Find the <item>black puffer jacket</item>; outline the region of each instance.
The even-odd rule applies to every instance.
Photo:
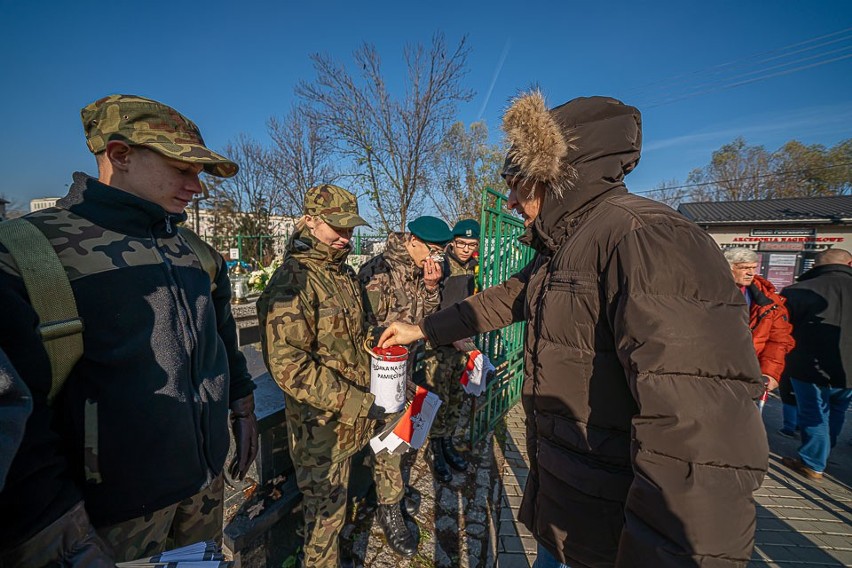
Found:
[[[503,283],[425,319],[422,326],[432,343],[444,343],[527,319],[523,403],[526,414],[530,469],[519,517],[540,542],[560,560],[572,566],[745,566],[751,556],[755,523],[753,492],[760,486],[769,460],[765,431],[753,401],[762,391],[761,375],[748,328],[742,296],[731,281],[729,269],[718,247],[702,230],[662,204],[627,194],[622,179],[639,160],[641,135],[639,111],[607,98],[576,99],[549,112],[576,139],[567,159],[579,170],[575,188],[558,197],[549,192],[527,238],[539,253],[523,271]]]
[[[254,387],[236,343],[236,332],[229,305],[230,287],[223,259],[213,250],[219,267],[215,292],[196,255],[178,234],[175,224],[186,216],[168,214],[159,206],[79,173],[68,195],[56,207],[32,213],[29,218],[45,231],[67,272],[84,326],[84,352],[51,408],[46,404],[51,382],[49,362],[36,330],[38,321],[12,259],[0,246],[0,304],[5,315],[0,326],[0,344],[33,394],[33,411],[0,499],[0,547],[24,539],[56,519],[82,497],[94,526],[119,522],[155,511],[197,493],[212,477],[222,472],[229,446],[228,402],[249,395]]]
[[[787,300],[796,346],[787,356],[785,374],[802,381],[837,388],[852,388],[852,267],[840,264],[827,264],[813,268],[800,277],[799,282],[785,288],[781,293]]]

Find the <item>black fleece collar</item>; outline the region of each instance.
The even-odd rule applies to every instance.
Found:
[[[826,273],[835,272],[845,274],[848,276],[852,276],[852,267],[842,264],[824,264],[826,265],[815,266],[800,277],[799,282],[808,280],[819,276]]]
[[[765,306],[773,303],[773,301],[767,296],[762,291],[756,284],[752,283],[747,287],[751,296],[753,302],[759,306]]]
[[[58,201],[57,205],[96,224],[109,230],[135,237],[149,237],[166,238],[174,236],[177,232],[177,225],[185,221],[187,217],[186,213],[176,214],[169,213],[157,204],[138,197],[120,189],[104,184],[82,172],[74,172],[73,177],[74,182],[67,195]]]

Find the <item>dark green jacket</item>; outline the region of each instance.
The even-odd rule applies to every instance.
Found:
[[[441,285],[441,301],[440,308],[443,309],[459,302],[474,294],[476,285],[476,276],[478,261],[472,257],[466,262],[462,262],[454,253],[450,244],[446,252]]]

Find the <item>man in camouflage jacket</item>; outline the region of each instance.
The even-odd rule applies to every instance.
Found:
[[[258,444],[252,393],[254,386],[237,346],[235,325],[230,310],[230,285],[222,257],[210,249],[216,260],[215,288],[197,256],[176,229],[185,218],[184,207],[200,189],[199,171],[225,177],[236,174],[236,164],[206,148],[196,126],[174,110],[153,100],[115,94],[83,108],[82,117],[90,150],[97,155],[99,179],[77,173],[68,194],[54,206],[25,217],[45,234],[67,272],[83,326],[84,352],[51,405],[46,398],[51,388],[51,366],[38,331],[38,319],[12,257],[0,246],[0,301],[4,314],[0,332],[0,344],[32,393],[33,411],[0,499],[0,567],[54,565],[111,566],[88,519],[120,561],[159,552],[170,534],[178,546],[205,539],[222,539],[223,468],[229,448],[228,409],[237,439],[237,454],[243,456],[231,473],[244,476]]]
[[[385,251],[366,262],[359,271],[359,277],[366,293],[368,317],[373,325],[382,326],[394,321],[414,323],[437,310],[440,304],[441,255],[444,246],[451,237],[450,229],[442,220],[424,215],[407,224],[411,233],[392,233],[388,236]],[[410,364],[413,370],[415,382],[424,383],[425,343],[410,345]],[[402,473],[394,482],[401,488],[404,484]]]
[[[451,237],[451,231],[444,221],[430,216],[422,216],[408,223],[409,233],[389,233],[384,251],[366,262],[361,268],[358,275],[366,293],[368,301],[367,310],[372,324],[382,326],[394,321],[417,322],[421,318],[436,311],[440,304],[441,265],[443,261],[443,248]]]
[[[472,340],[467,340],[462,350],[453,345],[439,346],[427,350],[425,361],[425,377],[427,388],[439,396],[443,402],[434,420],[430,433],[430,444],[433,450],[433,474],[438,481],[447,482],[453,478],[450,468],[462,472],[467,471],[467,461],[457,452],[453,440],[453,435],[458,425],[462,406],[465,400],[465,392],[459,381],[469,359],[469,352],[477,348]],[[458,221],[452,230],[453,239],[447,247],[442,270],[440,309],[442,309],[462,301],[474,293],[475,279],[478,263],[473,253],[478,249],[480,226],[473,218]]]
[[[258,313],[263,331],[261,336],[264,358],[272,376],[284,392],[289,448],[296,469],[297,483],[303,496],[304,528],[304,566],[337,568],[339,560],[338,534],[344,525],[351,456],[368,444],[376,428],[377,419],[385,418],[384,409],[375,405],[375,397],[370,392],[370,362],[364,346],[368,330],[361,289],[353,269],[345,261],[351,249],[348,242],[354,227],[366,224],[359,215],[355,196],[342,188],[327,184],[310,189],[306,194],[303,226],[290,240],[283,260],[258,302]],[[395,510],[395,517],[402,522],[399,505],[404,488],[399,479],[399,457],[381,454],[372,461],[379,507]],[[417,548],[412,536],[406,544],[387,536],[392,548],[409,557]]]

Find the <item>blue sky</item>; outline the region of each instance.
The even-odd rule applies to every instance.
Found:
[[[539,84],[552,106],[578,96],[599,94],[617,97],[643,110],[645,148],[640,166],[627,179],[632,191],[642,191],[671,178],[683,182],[691,169],[708,163],[711,151],[738,136],[773,149],[790,139],[829,145],[852,136],[852,57],[852,8],[852,2],[842,1],[607,2],[487,2],[445,1],[347,2],[196,2],[155,0],[125,3],[0,0],[0,66],[2,70],[0,158],[0,193],[23,205],[36,196],[63,195],[75,169],[95,173],[94,159],[86,150],[78,110],[103,95],[122,92],[155,98],[172,105],[199,124],[209,146],[219,149],[242,132],[267,142],[266,120],[289,110],[296,81],[314,77],[308,55],[322,51],[347,62],[361,41],[374,42],[382,55],[387,76],[399,77],[403,70],[401,51],[405,43],[428,42],[435,31],[443,31],[451,44],[467,34],[472,50],[465,84],[476,91],[475,99],[459,108],[459,118],[469,123],[482,117],[498,141],[501,113],[510,97],[522,89]],[[814,67],[713,92],[718,87],[810,65]]]

